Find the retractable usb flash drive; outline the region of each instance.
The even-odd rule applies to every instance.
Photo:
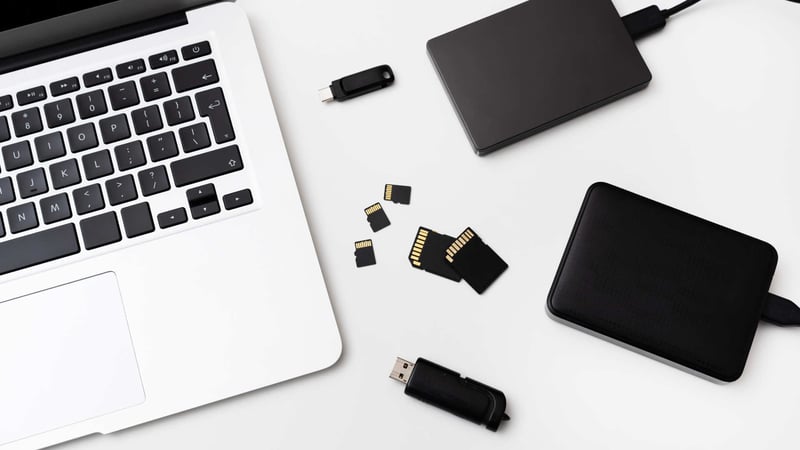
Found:
[[[382,65],[335,80],[331,82],[330,86],[319,90],[319,94],[321,102],[342,101],[347,100],[388,87],[394,83],[395,79],[394,73],[390,66],[386,65]]]
[[[501,422],[511,420],[505,412],[506,406],[506,397],[501,391],[468,378],[463,378],[458,373],[419,357],[415,364],[398,357],[391,373],[390,378],[405,384],[405,394],[449,412],[465,419],[481,425],[492,431],[497,431]]]

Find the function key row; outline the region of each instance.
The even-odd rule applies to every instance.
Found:
[[[21,91],[16,94],[18,106],[24,106],[44,100],[48,98],[45,86],[39,86]],[[111,82],[114,78],[111,68],[103,68],[83,75],[83,84],[88,88]],[[51,94],[54,97],[65,95],[80,89],[79,80],[76,76],[62,80],[54,82],[49,85]],[[179,63],[178,51],[170,50],[149,57],[150,68],[154,70]],[[125,63],[116,66],[116,74],[120,79],[146,72],[145,62],[143,58]],[[187,61],[211,54],[211,48],[208,40],[181,48],[182,57]],[[0,112],[11,109],[14,105],[12,95],[0,96]]]

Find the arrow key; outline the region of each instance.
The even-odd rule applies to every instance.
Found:
[[[214,184],[208,184],[187,190],[187,198],[193,219],[201,219],[216,214],[220,212],[220,208],[215,189]]]
[[[246,189],[223,196],[223,202],[226,210],[231,210],[239,208],[253,203],[253,198],[250,189]]]
[[[157,220],[160,228],[165,229],[188,222],[187,216],[185,208],[179,208],[162,213],[157,216]]]

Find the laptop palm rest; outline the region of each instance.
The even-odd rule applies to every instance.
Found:
[[[144,393],[115,273],[100,275],[18,298],[0,302],[0,409],[0,445],[136,405],[144,401]]]

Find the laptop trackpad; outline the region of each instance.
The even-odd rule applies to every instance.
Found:
[[[104,274],[0,303],[0,425],[0,445],[136,405],[144,401],[144,393],[115,273]]]

